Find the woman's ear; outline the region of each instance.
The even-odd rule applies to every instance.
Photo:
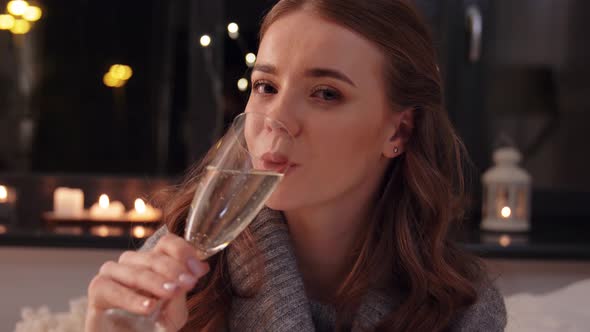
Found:
[[[388,138],[384,144],[383,155],[388,158],[394,158],[402,154],[405,150],[407,141],[408,141],[413,131],[414,125],[414,117],[415,109],[414,107],[408,108],[401,112],[395,114],[393,120],[394,124],[391,129]]]

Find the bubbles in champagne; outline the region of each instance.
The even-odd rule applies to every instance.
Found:
[[[221,170],[208,166],[203,182],[195,194],[187,220],[185,232],[185,238],[197,248],[205,258],[210,256],[224,249],[242,230],[246,228],[263,206],[265,202],[283,177],[280,173],[261,171],[242,172],[230,170]]]

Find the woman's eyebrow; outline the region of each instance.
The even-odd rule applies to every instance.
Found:
[[[315,77],[328,77],[340,80],[349,84],[354,87],[356,87],[356,86],[352,80],[347,76],[341,72],[337,70],[326,68],[314,68],[307,70],[305,73],[306,76]]]
[[[328,77],[340,80],[349,84],[354,87],[357,87],[352,80],[347,76],[338,70],[326,68],[312,68],[305,71],[305,76],[314,77]],[[277,74],[277,69],[274,65],[268,64],[258,63],[253,67],[253,71],[260,71],[269,74]]]
[[[276,67],[270,64],[262,64],[256,63],[253,68],[252,71],[259,71],[270,74],[276,74],[277,72],[277,71]]]

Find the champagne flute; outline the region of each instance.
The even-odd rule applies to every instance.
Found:
[[[203,170],[192,201],[185,226],[184,239],[193,245],[200,259],[204,260],[222,250],[248,226],[262,208],[290,167],[288,156],[291,152],[294,140],[286,126],[282,123],[261,113],[247,112],[238,115],[234,120],[229,130],[208,153],[204,160],[209,161]],[[112,324],[127,331],[157,331],[158,327],[156,323],[163,303],[159,302],[154,312],[147,316],[136,315],[120,309],[108,309],[106,314]]]

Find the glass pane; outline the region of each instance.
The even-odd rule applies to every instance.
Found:
[[[590,102],[587,96],[590,91],[590,82],[587,78],[590,74],[590,45],[587,41],[587,33],[590,29],[590,2],[578,0],[520,0],[516,1],[493,1],[493,20],[490,33],[489,56],[486,60],[487,70],[486,111],[489,141],[495,143],[509,137],[523,153],[524,159],[523,165],[533,176],[533,185],[536,189],[558,191],[588,191],[590,184],[590,156],[587,142],[590,137]]]

